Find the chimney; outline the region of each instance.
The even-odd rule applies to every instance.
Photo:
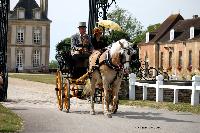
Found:
[[[198,15],[193,15],[193,19],[199,18],[198,17]]]
[[[40,2],[41,14],[43,18],[47,18],[48,14],[48,0],[40,0]]]

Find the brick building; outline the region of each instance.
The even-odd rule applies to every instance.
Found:
[[[48,18],[48,0],[40,0],[40,7],[35,0],[19,0],[15,7],[14,8],[12,12],[11,10],[9,14],[8,27],[8,41],[7,54],[8,70],[10,71],[14,71],[16,67],[17,66],[19,70],[25,72],[38,71],[42,68],[44,68],[48,69],[48,68],[44,66],[48,66],[49,62],[50,42],[50,25],[51,21]]]
[[[192,75],[200,73],[200,18],[196,15],[192,16],[194,17],[190,19],[185,19],[179,14],[173,14],[175,15],[170,15],[161,25],[158,29],[153,32],[147,33],[146,34],[146,39],[138,45],[139,47],[139,57],[142,61],[146,61],[146,65],[150,67],[161,68],[165,71],[166,71],[171,75],[175,75],[180,79],[190,79]]]

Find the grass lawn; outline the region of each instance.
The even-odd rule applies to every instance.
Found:
[[[56,76],[51,74],[34,74],[20,73],[9,73],[8,76],[13,78],[17,78],[25,80],[38,82],[50,84],[55,84],[56,82]]]
[[[19,131],[22,127],[22,119],[15,114],[11,111],[0,104],[0,132],[14,132]]]
[[[120,100],[120,102],[119,103],[123,105],[127,105],[139,107],[149,107],[159,109],[166,109],[171,111],[184,112],[189,112],[197,114],[200,114],[200,105],[196,106],[191,106],[190,103],[180,103],[174,104],[171,102],[158,102],[158,103],[154,101],[150,101],[146,100],[147,101],[139,100]]]

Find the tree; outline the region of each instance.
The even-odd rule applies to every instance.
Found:
[[[50,69],[57,68],[59,67],[58,62],[55,60],[51,60],[50,64],[49,62],[49,67]]]
[[[137,44],[143,41],[145,38],[147,32],[152,32],[159,28],[161,24],[159,23],[157,24],[151,25],[147,27],[147,30],[143,31],[143,32],[133,39],[134,44]]]
[[[152,32],[159,28],[161,24],[160,23],[156,23],[158,24],[151,25],[147,27],[147,31],[150,32]]]
[[[116,7],[112,12],[108,13],[108,19],[113,21],[119,24],[122,28],[123,32],[124,32],[129,35],[130,39],[133,40],[136,36],[141,34],[142,32],[142,27],[140,22],[135,18],[133,18],[132,14],[127,11],[127,10],[120,8],[117,6]]]
[[[56,49],[57,53],[59,51],[65,51],[70,49],[71,47],[71,38],[66,38],[60,42],[56,45]]]
[[[111,44],[113,42],[115,42],[121,39],[131,40],[130,39],[130,38],[128,34],[122,31],[111,31],[109,35],[105,35],[104,37],[107,38],[108,42],[106,43]]]

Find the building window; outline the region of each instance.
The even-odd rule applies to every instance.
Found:
[[[171,29],[170,32],[170,41],[173,41],[174,39],[174,29]]]
[[[150,42],[149,41],[149,32],[147,32],[146,35],[146,43]]]
[[[35,44],[39,44],[41,41],[41,34],[40,29],[34,29],[33,36],[33,41]]]
[[[35,11],[34,15],[35,13],[35,19],[40,19],[40,11]]]
[[[179,51],[178,60],[178,64],[177,69],[180,71],[182,68],[183,63],[182,60],[182,51]]]
[[[17,57],[16,64],[19,70],[22,70],[23,66],[23,50],[17,50]]]
[[[189,54],[188,58],[189,56],[188,61],[188,68],[187,66],[188,71],[192,71],[192,50],[189,50]]]
[[[182,59],[182,51],[179,51],[179,56],[178,65],[182,67],[183,64]]]
[[[25,17],[25,10],[23,9],[18,9],[18,19],[24,19]]]
[[[192,50],[189,50],[189,59],[188,66],[192,66]]]
[[[190,27],[190,39],[194,38],[194,27]]]
[[[169,55],[169,67],[172,67],[172,52],[170,50]]]
[[[200,50],[199,52],[199,70],[200,68]]]
[[[162,51],[161,53],[160,58],[160,68],[164,68],[163,67],[164,55]]]
[[[38,67],[40,64],[40,51],[38,50],[34,50],[33,59],[33,67]]]
[[[17,38],[16,39],[17,43],[24,43],[24,30],[25,32],[24,28],[20,28],[22,27],[18,28],[17,29]]]

